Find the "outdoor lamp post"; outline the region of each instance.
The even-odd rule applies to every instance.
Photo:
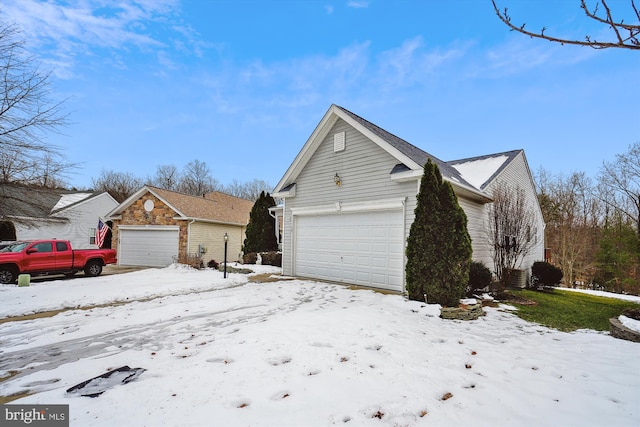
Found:
[[[224,237],[224,278],[227,278],[227,255],[228,237],[228,233],[225,232]]]

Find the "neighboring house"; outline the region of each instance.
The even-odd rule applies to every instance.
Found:
[[[70,241],[74,249],[84,249],[97,248],[95,241],[95,231],[100,220],[119,203],[106,192],[98,193],[87,191],[73,191],[24,186],[13,184],[1,184],[0,189],[0,240],[62,239]]]
[[[527,271],[534,261],[543,259],[543,241],[544,225],[533,182],[524,153],[520,150],[450,162],[444,162],[343,108],[332,104],[274,190],[273,196],[283,200],[282,205],[272,210],[272,214],[283,224],[283,275],[314,278],[405,292],[405,249],[416,206],[416,198],[426,161],[429,157],[437,164],[444,179],[450,182],[468,219],[468,229],[472,240],[474,260],[482,261],[493,270],[490,244],[486,229],[492,189],[500,182],[523,188],[536,215],[537,233],[533,236],[535,247],[519,268]]]
[[[198,197],[149,186],[144,186],[108,214],[108,219],[113,220],[113,247],[118,251],[118,264],[160,267],[166,266],[176,261],[200,254],[202,260],[206,265],[211,259],[220,263],[224,261],[225,232],[228,236],[227,247],[227,261],[236,261],[240,259],[246,228],[254,202],[218,192],[209,193]]]

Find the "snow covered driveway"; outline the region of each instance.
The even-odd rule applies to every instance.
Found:
[[[52,317],[0,324],[0,376],[16,375],[0,383],[0,394],[33,393],[12,403],[70,404],[71,426],[256,426],[395,425],[625,426],[640,425],[640,345],[593,332],[562,333],[520,320],[508,311],[486,308],[487,316],[472,322],[444,321],[438,317],[439,307],[408,301],[402,297],[311,281],[285,280],[268,283],[248,283],[248,276],[232,274],[226,281],[218,271],[172,267],[110,276],[41,282],[26,288],[0,286],[0,318],[63,308],[125,302],[118,305],[64,311]],[[66,394],[69,387],[123,365],[147,369],[135,381],[114,387],[95,399]],[[271,267],[257,267],[260,272],[279,272]]]

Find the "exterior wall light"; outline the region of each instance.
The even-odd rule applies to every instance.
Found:
[[[336,186],[340,187],[341,185],[341,179],[337,172],[336,173],[334,177],[334,181],[336,185]]]

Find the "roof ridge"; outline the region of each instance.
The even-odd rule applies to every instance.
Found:
[[[215,190],[204,193],[202,196],[185,193],[178,191],[150,185],[145,185],[150,189],[163,191],[173,193],[177,195],[196,198],[199,199],[207,200],[215,202],[215,200],[210,199],[205,196],[213,193],[218,193],[226,196],[235,198],[239,200],[244,201],[252,202],[252,200],[236,196],[219,190]]]
[[[492,157],[495,157],[503,155],[513,156],[519,153],[525,151],[522,149],[517,149],[513,150],[483,155],[448,161],[446,163],[450,164],[450,165],[467,162],[475,160],[480,160]]]

